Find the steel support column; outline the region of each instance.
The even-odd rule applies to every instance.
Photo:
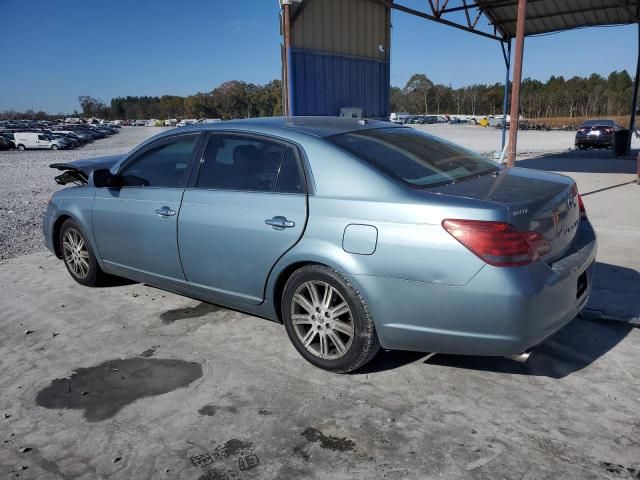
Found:
[[[509,84],[510,76],[511,54],[511,40],[509,40],[507,44],[506,52],[504,47],[504,43],[501,44],[502,49],[505,60],[506,74],[504,87],[503,110],[502,132],[501,135],[501,150],[504,150],[506,142],[506,131],[508,102]]]
[[[634,85],[632,93],[632,101],[629,128],[630,129],[625,150],[627,155],[631,152],[631,143],[634,133],[636,125],[636,120],[637,100],[640,77],[640,23],[638,23],[638,40],[637,61],[636,72],[634,81]],[[640,155],[638,161],[639,163],[638,168],[638,172],[640,172]]]
[[[526,23],[526,12],[527,0],[518,0],[518,7],[516,33],[516,39],[512,88],[510,118],[509,139],[507,159],[507,166],[513,166],[515,162],[517,147],[517,138],[519,118],[520,94],[520,89],[522,77],[522,69],[525,31]]]
[[[290,6],[291,0],[282,0],[283,8],[283,25],[284,47],[284,63],[282,84],[283,94],[283,103],[282,101],[283,114],[286,116],[290,115],[290,68],[291,64],[290,57],[291,53],[290,42],[290,35],[291,31],[290,22]]]

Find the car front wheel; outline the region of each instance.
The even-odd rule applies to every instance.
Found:
[[[343,277],[337,271],[321,265],[310,265],[297,270],[288,280],[283,293],[282,304],[282,316],[288,336],[297,350],[307,361],[320,368],[338,373],[345,373],[353,371],[364,365],[374,357],[380,348],[373,320],[362,295]]]
[[[92,287],[104,284],[108,277],[100,268],[98,264],[95,256],[86,238],[75,221],[67,219],[63,224],[60,230],[59,239],[60,251],[66,267],[73,279],[77,282],[83,285]]]

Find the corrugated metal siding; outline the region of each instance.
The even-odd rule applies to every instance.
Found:
[[[526,34],[529,35],[569,29],[584,26],[589,26],[619,24],[626,24],[638,22],[640,0],[626,0],[626,6],[622,0],[538,0],[528,2],[527,9]],[[507,3],[496,0],[475,0],[476,5],[481,6],[493,23],[509,37],[514,37],[516,32],[517,8],[517,2]]]
[[[302,5],[298,6],[299,15],[294,14],[294,20],[292,24],[291,45],[295,48],[384,60],[388,60],[390,33],[390,13],[388,8],[384,5],[371,0],[304,0]],[[380,51],[379,45],[384,46],[384,51]]]
[[[389,63],[385,61],[339,55],[300,49],[291,49],[290,87],[292,115],[325,115],[332,116],[339,115],[340,107],[355,107],[362,108],[364,117],[388,117],[389,93]]]

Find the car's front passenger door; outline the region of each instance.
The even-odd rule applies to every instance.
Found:
[[[110,271],[132,279],[162,286],[187,287],[181,267],[177,244],[177,221],[184,192],[200,135],[196,134],[182,134],[159,140],[127,160],[119,170],[118,176],[122,186],[118,188],[97,188],[92,210],[92,224],[99,254]]]

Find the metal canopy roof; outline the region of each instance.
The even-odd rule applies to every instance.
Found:
[[[640,22],[640,0],[528,0],[527,9],[525,35],[533,35],[590,26],[629,24]],[[474,0],[477,7],[481,9],[490,21],[505,38],[515,38],[518,4],[517,0]]]

